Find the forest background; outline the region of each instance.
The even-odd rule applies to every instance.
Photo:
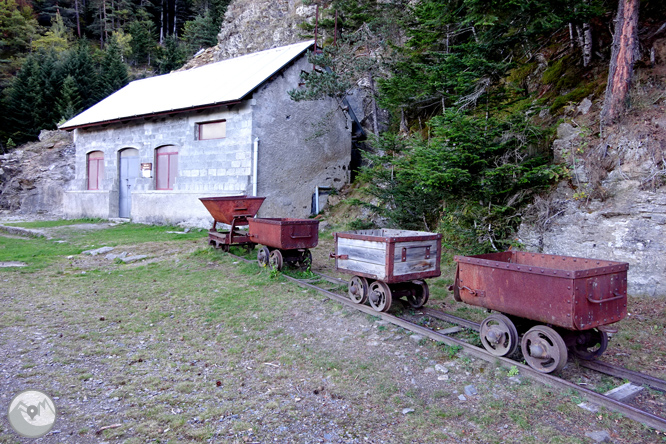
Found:
[[[311,55],[314,65],[330,68],[303,75],[304,88],[293,92],[294,100],[315,100],[324,96],[342,97],[361,86],[370,92],[375,110],[360,178],[370,199],[355,202],[378,213],[386,225],[443,232],[445,247],[465,253],[504,249],[513,244],[522,209],[539,193],[571,174],[566,164],[553,162],[551,145],[559,119],[574,102],[604,100],[618,10],[628,3],[641,12],[633,59],[639,67],[654,63],[653,41],[666,35],[666,12],[657,0],[532,0],[492,2],[479,0],[303,1],[303,6],[319,6],[319,19],[301,23],[302,39],[317,36],[324,51]],[[229,0],[0,0],[0,113],[0,153],[37,137],[41,129],[55,129],[57,124],[82,111],[133,80],[178,69],[199,50],[215,45]],[[369,226],[376,222],[365,221],[354,228]]]

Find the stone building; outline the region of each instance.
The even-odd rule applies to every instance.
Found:
[[[193,69],[135,81],[62,125],[60,129],[73,130],[76,149],[75,176],[64,196],[63,203],[65,217],[121,217],[144,223],[183,223],[208,226],[213,220],[197,198],[204,197],[247,194],[267,197],[259,213],[263,217],[308,217],[319,204],[318,194],[321,189],[339,188],[348,182],[351,151],[351,121],[334,99],[294,103],[288,95],[288,91],[299,87],[300,74],[313,68],[305,56],[313,46],[312,40],[226,60]]]

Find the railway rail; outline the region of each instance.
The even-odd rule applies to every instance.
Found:
[[[505,357],[499,357],[491,354],[484,349],[426,327],[414,323],[385,312],[379,312],[368,306],[355,304],[347,297],[321,287],[310,282],[283,274],[284,277],[300,286],[314,290],[346,306],[376,317],[400,327],[436,341],[452,346],[460,347],[463,352],[470,356],[492,363],[498,363],[506,367],[515,367],[521,375],[550,386],[563,390],[573,390],[588,402],[621,414],[633,420],[660,431],[666,433],[666,419],[626,403],[614,399],[550,374],[540,372],[529,366]],[[638,384],[646,385],[657,390],[666,391],[666,381],[599,361],[579,361],[581,366],[615,377],[625,379]],[[430,308],[424,308],[419,311],[425,315],[470,329],[478,331],[480,324]],[[334,284],[347,285],[347,281],[315,272],[322,279]],[[234,258],[247,262],[256,262],[230,253]]]

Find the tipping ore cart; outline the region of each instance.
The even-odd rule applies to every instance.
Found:
[[[454,256],[457,266],[455,282],[452,289],[456,300],[500,312],[488,316],[481,324],[480,337],[485,349],[497,356],[507,356],[517,350],[519,334],[523,336],[520,344],[524,358],[530,366],[543,373],[558,371],[565,367],[570,349],[577,358],[590,360],[600,356],[608,345],[607,325],[620,321],[627,315],[627,263],[593,259],[513,251],[472,256]]]
[[[421,308],[429,299],[429,288],[425,279],[440,276],[441,234],[415,231],[388,229],[378,229],[335,233],[335,253],[331,253],[331,258],[335,258],[337,272],[353,275],[348,286],[349,297],[354,303],[362,304],[368,301],[371,307],[377,311],[384,312],[389,310],[394,298],[404,297],[413,308]]]
[[[276,218],[256,218],[248,220],[249,224],[250,241],[262,245],[257,253],[257,260],[260,266],[264,267],[269,266],[273,269],[281,270],[285,262],[307,269],[312,265],[312,256],[309,249],[318,246],[318,220],[310,219]]]
[[[258,243],[263,246],[258,250],[257,259],[261,266],[269,266],[280,271],[285,263],[299,266],[306,269],[310,267],[313,259],[309,248],[314,248],[318,243],[318,220],[310,219],[278,218],[254,218],[266,197],[250,197],[244,196],[233,196],[202,198],[200,200],[214,218],[213,226],[209,231],[209,244],[228,252],[230,246],[243,246],[249,250],[253,250]],[[216,229],[217,223],[223,223],[231,226],[228,231],[220,231]],[[237,230],[238,226],[248,226],[247,232]]]
[[[254,243],[252,243],[248,234],[237,230],[237,226],[248,226],[248,220],[254,217],[265,199],[265,197],[250,197],[244,195],[240,196],[209,197],[199,199],[214,218],[213,226],[209,231],[209,244],[228,252],[231,245],[235,245],[244,246],[250,250],[254,248]],[[219,231],[215,228],[219,222],[230,226],[229,231]]]

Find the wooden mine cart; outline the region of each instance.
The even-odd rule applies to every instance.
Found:
[[[420,308],[428,301],[429,289],[425,279],[440,276],[441,234],[416,231],[385,229],[376,229],[335,233],[335,253],[330,254],[335,260],[337,271],[353,275],[349,283],[348,292],[351,300],[359,305],[368,301],[372,308],[378,311],[388,311],[394,298],[405,297],[410,305],[415,308]]]

